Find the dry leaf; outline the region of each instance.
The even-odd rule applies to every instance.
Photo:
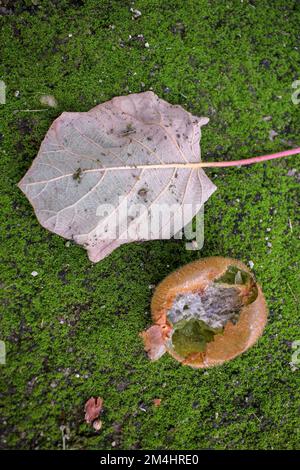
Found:
[[[32,165],[18,185],[33,205],[38,221],[51,231],[84,246],[91,261],[96,262],[102,259],[123,243],[139,240],[170,238],[190,222],[216,188],[201,168],[194,165],[200,162],[200,146],[201,126],[208,122],[208,118],[196,118],[179,106],[174,106],[160,99],[152,91],[115,98],[84,113],[63,113],[51,126]],[[163,222],[158,224],[155,215],[162,209]]]
[[[147,330],[141,333],[141,335],[144,341],[145,349],[148,355],[151,360],[157,360],[166,352],[165,339],[162,328],[158,325],[153,325]]]
[[[155,398],[157,399],[153,399],[153,402],[154,406],[159,407],[161,405],[161,401],[163,401],[159,398]]]
[[[86,402],[85,407],[85,421],[90,424],[94,424],[93,423],[99,416],[101,412],[103,404],[103,399],[99,397],[95,398],[96,397],[92,397]]]

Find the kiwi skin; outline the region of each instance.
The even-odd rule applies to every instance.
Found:
[[[243,307],[237,323],[228,322],[225,327],[223,333],[214,336],[214,340],[208,343],[205,351],[192,354],[184,359],[177,354],[174,349],[167,346],[167,351],[178,361],[195,368],[204,368],[219,365],[236,357],[244,352],[254,344],[262,334],[267,321],[268,310],[265,299],[260,286],[257,283],[257,297],[255,301]],[[154,324],[162,326],[168,325],[167,314],[177,296],[181,294],[195,292],[203,292],[205,288],[217,279],[222,277],[230,266],[234,266],[252,276],[251,272],[247,266],[239,260],[221,257],[210,257],[195,261],[184,266],[169,275],[159,284],[154,293],[151,304],[151,313]]]

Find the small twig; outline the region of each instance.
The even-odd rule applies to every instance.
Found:
[[[11,288],[9,287],[13,287],[16,285],[13,284],[11,284],[7,286],[3,286],[2,289],[5,290]]]
[[[260,423],[261,421],[261,420],[253,411],[252,415],[254,415]]]
[[[62,425],[60,427],[62,438],[62,449],[65,450],[66,450],[66,440],[69,440],[70,438],[70,431],[68,426]]]
[[[46,109],[27,109],[15,110],[15,113],[20,112],[41,112],[48,111],[48,109],[44,108]]]

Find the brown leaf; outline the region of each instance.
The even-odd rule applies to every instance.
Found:
[[[85,420],[87,423],[92,424],[99,416],[101,412],[103,404],[103,399],[99,397],[95,398],[96,397],[92,397],[86,402],[85,407]]]

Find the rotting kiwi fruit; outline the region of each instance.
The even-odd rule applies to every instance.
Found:
[[[144,340],[145,348],[151,361],[158,359],[167,351],[177,360],[183,364],[198,368],[210,367],[221,364],[241,354],[254,344],[261,335],[267,320],[267,308],[264,296],[253,275],[246,265],[235,259],[220,257],[209,257],[188,264],[167,276],[157,287],[152,298],[151,311],[154,324],[147,330],[141,333]]]

